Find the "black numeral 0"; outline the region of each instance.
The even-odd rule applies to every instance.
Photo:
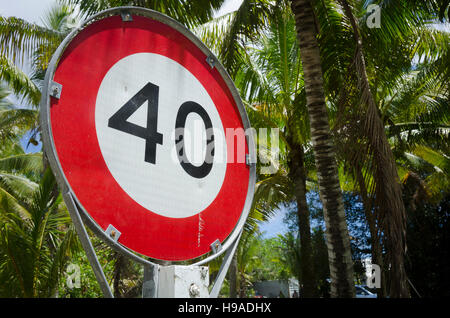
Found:
[[[212,168],[212,156],[214,156],[214,138],[211,120],[204,108],[197,103],[192,101],[189,101],[182,104],[177,113],[175,128],[177,133],[182,132],[176,138],[176,147],[179,160],[182,167],[190,176],[197,178],[202,178],[209,174]],[[202,119],[205,126],[207,137],[207,147],[205,160],[202,165],[198,166],[192,165],[187,158],[184,149],[184,130],[187,117],[190,113],[197,113]]]
[[[175,127],[178,134],[176,137],[176,146],[178,158],[181,166],[188,174],[195,178],[202,178],[208,175],[212,168],[212,159],[214,155],[214,138],[211,120],[204,108],[191,100],[182,104],[179,109],[177,114]],[[145,139],[146,141],[144,161],[154,164],[156,163],[156,144],[163,145],[163,135],[157,132],[159,87],[149,82],[114,114],[110,118],[108,122],[108,127]],[[205,160],[202,165],[198,166],[192,165],[187,158],[184,149],[184,130],[187,117],[190,113],[196,113],[201,117],[204,123],[207,135],[207,148]],[[145,101],[148,101],[147,123],[146,127],[141,127],[126,120],[143,105]]]

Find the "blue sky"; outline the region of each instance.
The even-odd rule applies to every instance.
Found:
[[[284,208],[282,208],[275,212],[275,213],[271,219],[267,222],[261,223],[260,226],[260,231],[264,233],[263,237],[269,238],[272,237],[276,236],[279,234],[284,234],[287,230],[287,226],[283,223],[283,219],[285,215],[287,210]]]
[[[37,145],[36,146],[28,142],[32,134],[31,131],[29,131],[23,136],[20,142],[22,147],[27,153],[31,153],[40,152],[42,149],[42,144],[40,143]],[[39,133],[35,138],[38,140],[39,140]]]

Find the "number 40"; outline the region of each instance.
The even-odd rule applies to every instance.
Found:
[[[159,87],[149,82],[117,111],[109,118],[108,127],[145,139],[145,148],[144,161],[152,164],[156,164],[156,152],[157,144],[163,145],[163,135],[157,131],[158,111]],[[198,166],[192,165],[187,158],[184,149],[184,132],[187,116],[191,113],[196,113],[201,117],[204,123],[207,134],[207,148],[212,157],[214,154],[214,137],[211,120],[205,109],[197,103],[192,101],[187,101],[180,106],[177,113],[175,128],[177,132],[181,132],[177,137],[175,141],[177,148],[177,153],[180,164],[185,171],[194,178],[202,178],[208,175],[212,168],[212,160],[205,160],[202,165]],[[126,120],[143,105],[148,100],[148,106],[146,127],[142,127]]]

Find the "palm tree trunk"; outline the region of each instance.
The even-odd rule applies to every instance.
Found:
[[[313,264],[312,253],[311,231],[310,226],[310,215],[306,199],[306,173],[304,163],[304,155],[303,146],[289,140],[290,144],[290,149],[288,157],[289,176],[294,185],[294,190],[297,206],[298,219],[300,242],[300,254],[301,260],[300,264],[301,278],[302,276],[300,287],[300,297],[305,298],[318,297],[317,288],[317,283],[315,279],[315,273]]]
[[[233,256],[228,273],[229,285],[229,297],[232,298],[237,298],[237,250],[236,252]]]
[[[113,276],[113,280],[114,280],[113,284],[114,296],[115,298],[119,298],[123,296],[122,295],[120,288],[122,272],[123,267],[126,260],[125,260],[124,256],[123,256],[117,252],[114,252],[115,254],[116,261],[114,265]]]
[[[355,58],[358,80],[361,91],[363,103],[367,105],[367,112],[364,129],[374,155],[376,187],[376,194],[383,217],[382,223],[386,239],[391,270],[390,297],[410,297],[406,272],[404,262],[406,250],[406,214],[404,204],[402,198],[402,192],[393,154],[386,136],[383,123],[379,115],[375,100],[371,92],[366,70],[363,52],[362,42],[357,24],[347,0],[340,0],[343,7],[344,11],[352,26],[356,44],[356,53]]]
[[[355,293],[353,273],[353,264],[351,254],[350,242],[344,208],[342,195],[339,182],[337,165],[335,159],[335,150],[330,131],[323,86],[323,80],[319,47],[313,9],[309,0],[291,0],[291,7],[295,17],[297,33],[300,49],[303,68],[306,93],[307,106],[310,120],[311,134],[316,165],[321,199],[323,206],[328,250],[331,281],[331,297],[354,297]]]
[[[239,298],[246,298],[246,295],[247,287],[246,287],[244,274],[242,271],[239,276],[240,277],[239,282]]]

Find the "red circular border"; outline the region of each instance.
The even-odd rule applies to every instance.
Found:
[[[201,83],[210,95],[219,113],[224,128],[244,128],[239,111],[228,87],[219,72],[206,62],[206,55],[188,38],[168,25],[152,19],[140,16],[133,16],[133,22],[125,22],[117,15],[90,24],[73,39],[65,50],[59,62],[54,75],[54,81],[63,85],[60,99],[51,98],[50,121],[52,135],[58,159],[66,179],[78,201],[101,228],[105,230],[110,223],[122,233],[119,242],[130,249],[144,255],[157,259],[175,261],[196,258],[210,251],[210,244],[218,238],[222,243],[232,231],[240,218],[245,202],[249,184],[249,167],[244,163],[228,163],[223,185],[214,201],[204,210],[198,214],[187,218],[169,218],[151,212],[134,201],[117,183],[108,169],[101,153],[97,138],[95,126],[95,107],[98,90],[103,79],[109,69],[121,59],[132,54],[146,52],[160,54],[174,60],[189,70]],[[228,153],[236,153],[236,144],[233,150],[228,143],[227,148]]]

